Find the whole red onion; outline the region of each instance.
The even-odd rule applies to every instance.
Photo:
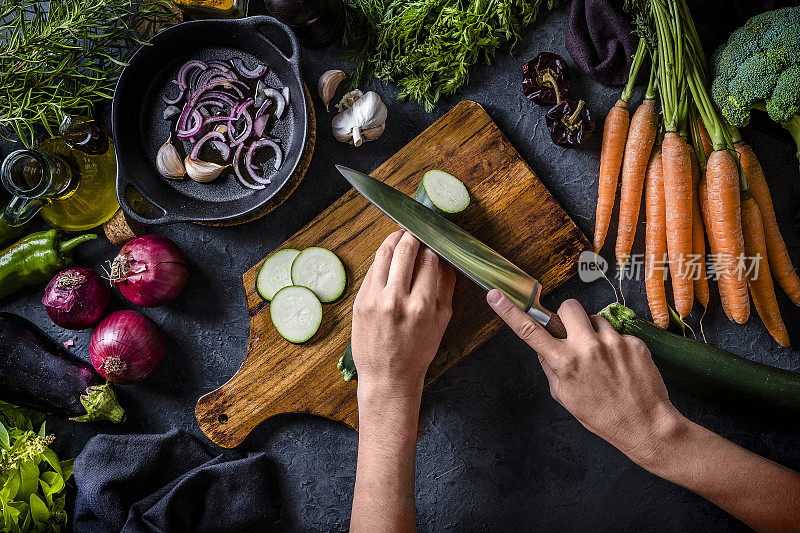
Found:
[[[147,235],[133,239],[125,244],[111,265],[110,281],[118,286],[123,296],[134,304],[144,307],[157,307],[165,305],[173,301],[183,289],[188,279],[188,271],[186,259],[176,244],[168,238],[157,235]]]
[[[46,309],[48,315],[55,325],[74,330],[86,329],[98,323],[104,314],[110,303],[110,292],[103,280],[95,271],[84,267],[74,267],[60,271],[47,285],[42,302]]]
[[[163,332],[153,320],[139,312],[128,310],[120,310],[112,313],[103,320],[94,331],[90,343],[90,357],[93,365],[99,374],[112,382],[124,384],[136,383],[148,378],[159,369],[165,354],[165,341]]]

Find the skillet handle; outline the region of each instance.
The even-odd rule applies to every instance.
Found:
[[[159,225],[190,221],[191,220],[177,215],[171,214],[144,195],[124,175],[119,169],[119,164],[118,162],[117,183],[117,199],[120,206],[125,213],[132,219],[144,225]],[[145,216],[140,213],[133,207],[129,201],[127,192],[129,188],[133,189],[146,202],[153,208],[154,216]]]
[[[299,73],[300,47],[298,39],[289,27],[285,24],[270,16],[260,15],[262,16],[254,16],[242,19],[245,24],[257,31],[271,42],[282,56],[292,65],[295,71]],[[269,34],[262,31],[262,26],[272,26],[281,30],[285,35],[291,46],[291,53],[288,57],[278,44],[271,39]]]

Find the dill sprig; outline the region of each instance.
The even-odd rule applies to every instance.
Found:
[[[169,0],[152,0],[139,4],[131,0],[0,0],[0,136],[10,139],[14,133],[26,146],[32,146],[41,127],[52,136],[66,114],[91,114],[95,103],[113,98],[114,87],[127,58],[138,46],[147,42],[138,30],[156,25],[168,24],[174,15]]]
[[[385,81],[397,83],[400,88],[398,99],[417,101],[429,112],[441,97],[452,95],[468,80],[470,67],[479,61],[489,63],[500,48],[507,45],[511,50],[521,37],[522,29],[534,21],[544,4],[550,10],[558,4],[558,0],[347,0],[347,21],[342,44],[345,49],[345,58],[356,65],[350,80],[350,88],[363,87],[375,77]]]

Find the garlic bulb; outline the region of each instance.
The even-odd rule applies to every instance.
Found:
[[[326,111],[328,111],[330,102],[334,96],[339,85],[346,76],[344,72],[340,70],[328,70],[321,75],[318,82],[318,92],[320,97],[325,105]]]
[[[339,113],[333,118],[332,125],[333,134],[337,140],[359,146],[365,141],[371,141],[376,139],[383,133],[388,113],[387,108],[377,93],[371,91],[364,94],[357,89],[346,94],[337,106]]]
[[[193,159],[187,155],[185,163],[186,172],[192,180],[202,183],[206,183],[212,181],[218,177],[229,165],[220,165],[212,162],[208,162],[197,159]]]
[[[167,140],[159,149],[157,153],[156,163],[159,173],[163,176],[170,179],[181,179],[186,172],[178,151],[171,142],[171,133]]]

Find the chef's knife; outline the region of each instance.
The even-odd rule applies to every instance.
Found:
[[[547,310],[539,302],[541,287],[540,283],[521,269],[480,241],[448,220],[406,195],[390,186],[363,173],[336,164],[339,171],[357,191],[389,217],[485,290],[499,289],[554,336],[558,338],[566,338],[566,331],[558,315]]]

